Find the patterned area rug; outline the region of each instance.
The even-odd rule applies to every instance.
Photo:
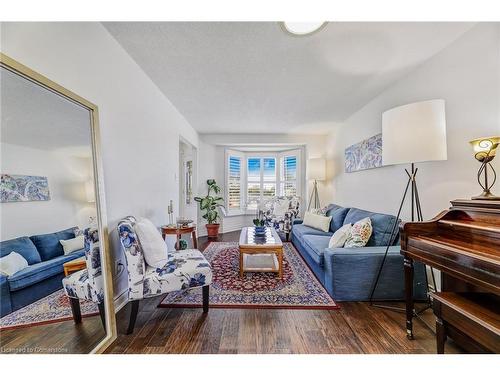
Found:
[[[215,242],[210,244],[203,253],[212,266],[213,272],[213,280],[210,290],[210,307],[219,308],[254,308],[311,309],[334,309],[339,308],[323,287],[297,252],[291,243],[284,243],[284,267],[283,280],[279,279],[276,274],[259,272],[245,273],[243,278],[239,278],[239,254],[238,243],[232,242]],[[202,302],[201,288],[191,290],[171,293],[162,300],[159,307],[200,307]]]
[[[52,323],[73,319],[70,303],[62,288],[61,289],[31,304],[0,318],[0,331],[8,329]],[[96,315],[98,314],[98,309],[96,304],[90,301],[80,301],[82,317]]]

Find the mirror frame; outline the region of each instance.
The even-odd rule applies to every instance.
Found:
[[[101,264],[105,294],[104,300],[106,317],[106,336],[90,353],[101,353],[116,339],[117,335],[114,301],[113,283],[110,251],[105,200],[105,191],[103,177],[103,171],[100,146],[99,118],[97,106],[76,94],[6,55],[0,52],[0,66],[5,68],[13,72],[86,109],[90,112],[91,132],[91,143],[93,160],[94,186],[96,197],[96,207],[98,226],[100,237],[101,256],[105,262]]]

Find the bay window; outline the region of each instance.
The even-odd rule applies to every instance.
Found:
[[[258,202],[277,196],[299,196],[301,188],[300,173],[300,150],[291,150],[273,153],[263,152],[243,152],[232,150],[226,150],[226,206],[230,214],[242,214],[249,213],[257,208]]]

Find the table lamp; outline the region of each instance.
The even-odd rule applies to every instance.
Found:
[[[500,200],[500,197],[493,195],[490,190],[496,181],[496,173],[493,167],[490,163],[494,159],[497,150],[500,144],[500,136],[494,136],[492,137],[487,137],[475,139],[470,142],[474,151],[474,156],[481,164],[477,174],[477,178],[479,185],[483,188],[483,192],[480,195],[472,197],[473,200]],[[492,180],[488,180],[488,167],[493,174]],[[484,178],[481,178],[482,174]]]
[[[317,185],[317,181],[322,181],[326,179],[326,163],[325,159],[321,158],[314,158],[308,160],[307,176],[308,180],[314,180],[313,190],[312,190],[310,198],[309,197],[308,212],[311,208],[317,209],[321,207]]]

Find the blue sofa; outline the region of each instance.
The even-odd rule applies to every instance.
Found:
[[[27,237],[22,237],[0,242],[0,257],[3,257],[14,251],[23,256],[28,262],[28,267],[8,277],[0,274],[0,317],[4,316],[36,301],[62,288],[62,280],[64,276],[63,263],[84,256],[84,249],[77,250],[65,256],[60,240],[67,240],[75,237],[75,227],[58,232]]]
[[[347,208],[332,204],[327,208],[326,215],[332,217],[330,225],[330,232],[325,232],[303,225],[301,220],[296,220],[293,226],[291,234],[291,241],[331,296],[337,301],[365,301],[369,300],[371,290],[379,267],[382,261],[386,248],[390,241],[390,236],[396,217],[389,215],[371,212],[355,208]],[[404,279],[403,258],[400,254],[399,235],[391,245],[386,260],[374,297],[378,300],[404,300]],[[348,223],[353,223],[370,216],[373,228],[373,233],[365,248],[328,248],[329,241],[334,232],[342,226]],[[426,285],[425,268],[423,264],[415,263],[414,293],[415,299],[422,300],[426,299]]]

